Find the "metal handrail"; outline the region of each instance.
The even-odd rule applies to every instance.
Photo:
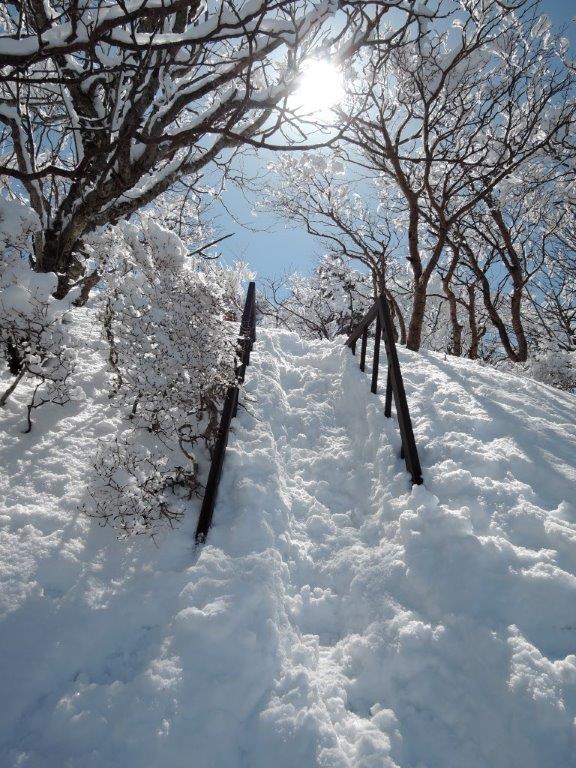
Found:
[[[256,327],[255,282],[249,282],[246,299],[240,325],[240,334],[238,338],[238,361],[235,365],[235,383],[228,388],[224,403],[216,441],[195,536],[196,543],[200,544],[205,542],[212,521],[224,460],[232,418],[237,414],[239,390],[245,379],[246,369],[250,361],[250,354],[256,338]]]
[[[383,336],[388,361],[387,380],[385,398],[385,417],[391,417],[393,395],[394,399],[402,441],[401,456],[405,461],[407,469],[411,475],[413,484],[422,484],[423,480],[421,467],[416,444],[395,342],[394,327],[386,297],[382,294],[362,319],[348,338],[346,344],[356,355],[356,342],[362,336],[360,363],[360,369],[364,372],[369,327],[376,320],[371,388],[372,393],[377,393],[379,366],[380,340]]]

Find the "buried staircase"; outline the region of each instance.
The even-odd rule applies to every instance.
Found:
[[[422,472],[396,347],[394,328],[387,299],[381,295],[351,333],[345,344],[356,354],[357,341],[361,338],[360,369],[365,370],[370,327],[375,323],[371,385],[371,392],[377,394],[380,357],[380,343],[383,338],[388,362],[385,397],[385,417],[390,418],[392,414],[392,399],[395,403],[401,438],[401,456],[404,460],[413,484],[418,485],[423,483]],[[250,281],[240,325],[235,373],[235,383],[229,387],[225,398],[216,442],[195,535],[196,544],[205,543],[213,517],[232,419],[237,413],[240,387],[243,385],[253,346],[256,339],[256,295],[255,282]]]

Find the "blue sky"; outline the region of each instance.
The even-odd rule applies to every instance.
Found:
[[[227,192],[226,205],[240,224],[223,214],[218,221],[223,233],[234,232],[234,236],[223,243],[221,249],[225,261],[230,262],[240,259],[247,262],[256,272],[258,277],[272,277],[296,270],[302,272],[312,271],[317,256],[322,253],[321,245],[304,231],[284,227],[270,216],[260,214],[255,218],[252,213],[252,207],[238,191],[231,189]],[[572,47],[572,58],[576,58],[576,7],[571,0],[541,0],[541,12],[548,14],[556,28],[566,28],[565,33],[570,38]],[[262,153],[259,161],[251,159],[250,166],[257,169],[259,162],[264,166],[271,158],[271,153]],[[249,228],[243,227],[242,223],[247,224]],[[263,231],[253,231],[254,227]],[[267,194],[264,187],[262,194]]]
[[[221,249],[225,261],[230,262],[240,260],[247,262],[259,277],[276,277],[291,271],[309,272],[313,269],[316,256],[322,253],[321,245],[304,231],[284,225],[271,215],[260,212],[255,217],[252,203],[248,202],[236,189],[232,188],[226,193],[225,203],[237,222],[225,215],[221,216],[218,223],[223,233],[234,232],[234,236],[223,242]],[[247,165],[252,169],[257,169],[259,165],[263,167],[275,157],[270,151],[260,153],[260,159],[251,159]],[[266,188],[262,187],[262,195],[266,195]]]

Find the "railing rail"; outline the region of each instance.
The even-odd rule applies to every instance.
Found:
[[[360,370],[365,371],[368,331],[374,320],[376,324],[374,341],[371,388],[372,393],[377,392],[379,370],[380,340],[383,336],[388,363],[385,397],[385,417],[391,417],[393,396],[396,409],[402,443],[401,456],[405,461],[407,469],[411,476],[413,484],[422,484],[423,478],[402,376],[396,347],[393,324],[387,299],[382,294],[359,323],[348,338],[346,343],[356,355],[356,343],[361,336]]]
[[[238,361],[235,368],[235,383],[228,388],[225,398],[217,436],[195,536],[196,543],[200,544],[205,541],[212,521],[224,460],[232,418],[237,414],[239,391],[240,385],[244,383],[246,371],[250,361],[250,354],[256,338],[256,331],[255,282],[249,282],[246,299],[240,325],[240,334],[238,340]]]

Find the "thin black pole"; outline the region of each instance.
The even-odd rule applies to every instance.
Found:
[[[402,440],[401,456],[405,459],[406,466],[411,475],[413,484],[422,484],[422,472],[416,445],[396,348],[394,328],[387,300],[384,296],[380,296],[349,335],[346,344],[354,353],[357,341],[362,335],[362,349],[360,367],[364,371],[365,363],[365,341],[370,326],[376,318],[376,328],[374,340],[374,355],[371,391],[377,393],[380,338],[384,338],[388,360],[387,380],[385,398],[385,416],[390,418],[392,409],[392,398],[394,398]]]
[[[238,388],[234,386],[228,388],[225,400],[212,460],[209,473],[195,536],[196,543],[204,543],[212,521],[218,488],[221,475],[228,438],[230,425],[236,403]]]
[[[372,373],[371,392],[376,394],[377,390],[378,377],[381,331],[382,328],[380,314],[379,312],[376,318],[376,326],[374,342],[374,351]]]
[[[240,326],[240,336],[246,336],[250,335],[253,321],[255,298],[255,282],[251,281],[248,286],[247,293]]]
[[[238,406],[239,398],[239,388],[237,385],[236,390],[236,392],[233,404],[232,418],[235,418],[237,415]]]
[[[394,337],[394,329],[387,301],[384,296],[380,296],[379,301],[378,314],[384,330],[384,336],[392,387],[402,439],[402,445],[406,466],[411,475],[414,484],[422,484],[422,472],[416,445],[401,372]]]
[[[367,343],[368,333],[368,327],[365,327],[362,336],[361,351],[360,366],[360,370],[363,371],[365,370],[365,363]]]
[[[250,362],[250,355],[255,337],[255,282],[251,281],[248,286],[247,294],[240,325],[240,336],[238,340],[241,349],[240,358],[240,365],[237,372],[237,376],[239,383],[244,383],[245,371]]]
[[[391,374],[390,365],[388,365],[387,374],[387,379],[385,397],[385,408],[384,412],[385,416],[389,418],[391,417],[392,395],[392,389]]]
[[[195,535],[196,544],[204,543],[212,521],[224,460],[232,417],[236,416],[238,406],[239,390],[239,385],[244,382],[246,369],[250,361],[250,353],[256,337],[255,324],[256,313],[255,304],[255,282],[249,282],[246,300],[240,324],[240,334],[238,341],[239,366],[236,361],[234,372],[236,383],[228,388],[224,403],[203,500]]]

